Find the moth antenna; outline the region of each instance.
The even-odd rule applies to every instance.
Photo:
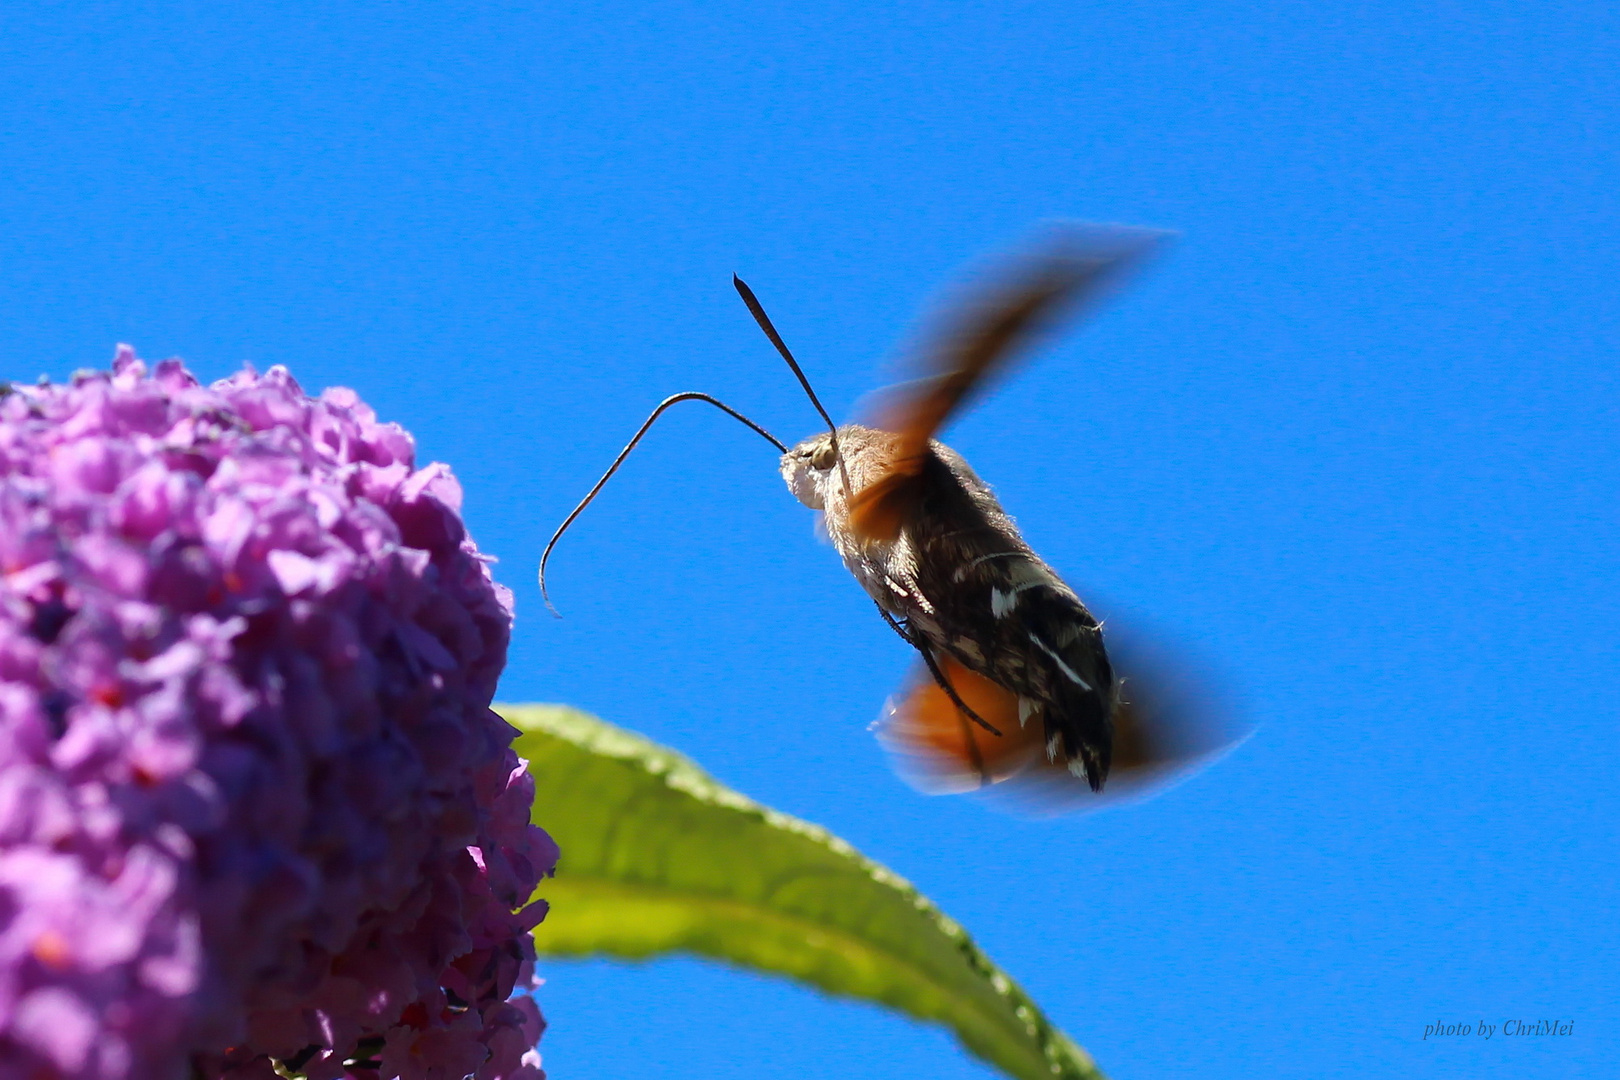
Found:
[[[750,288],[738,275],[734,274],[734,286],[762,330],[792,370],[813,405],[826,423],[831,433],[831,443],[838,465],[846,499],[850,497],[851,487],[843,457],[839,448],[837,426],[823,406],[805,375],[781,337],[758,299]]]
[[[662,401],[653,411],[617,456],[607,470],[558,528],[544,549],[539,572],[539,583],[546,606],[554,616],[561,618],[560,613],[549,599],[546,582],[546,566],[555,545],[567,529],[594,499],[659,417],[672,405],[687,400],[704,401],[718,408],[750,428],[769,442],[781,453],[786,453],[788,448],[760,425],[715,397],[702,392],[691,391],[674,394]]]

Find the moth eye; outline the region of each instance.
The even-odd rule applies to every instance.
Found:
[[[829,443],[816,449],[811,456],[810,463],[812,467],[819,470],[830,469],[835,462],[836,458],[833,446]]]

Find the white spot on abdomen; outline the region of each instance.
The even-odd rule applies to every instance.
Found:
[[[1030,641],[1049,656],[1055,663],[1063,674],[1073,682],[1088,691],[1094,689],[1066,663],[1060,655],[1031,631],[1028,635]]]
[[[1019,595],[1025,590],[1047,584],[1041,580],[1030,580],[1018,583],[1006,592],[992,586],[991,593],[991,604],[993,616],[999,618],[1013,611],[1017,607]]]

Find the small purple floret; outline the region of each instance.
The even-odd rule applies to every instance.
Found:
[[[110,373],[77,374],[70,385],[19,386],[0,399],[0,1079],[272,1078],[271,1058],[312,1078],[539,1079],[531,929],[546,913],[530,896],[558,857],[550,837],[528,822],[534,783],[509,745],[515,732],[488,708],[508,649],[512,595],[494,581],[460,519],[461,488],[444,465],[415,468],[413,440],[342,388],[309,399],[284,368],[242,373],[205,389],[175,360],[147,368],[123,347]]]

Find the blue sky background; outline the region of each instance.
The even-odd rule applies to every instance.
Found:
[[[0,375],[24,379],[107,363],[118,340],[219,378],[243,362],[288,364],[307,389],[349,384],[462,477],[472,530],[519,601],[506,699],[571,701],[675,746],[745,793],[829,827],[911,879],[961,921],[1115,1077],[1602,1076],[1620,1051],[1617,918],[1620,400],[1620,15],[1608,4],[822,4],[798,9],[709,1],[595,5],[12,3],[0,10]],[[700,406],[672,414],[560,548],[552,567],[561,623],[546,616],[533,579],[542,543],[658,398],[684,388],[717,393],[793,442],[817,420],[730,290],[733,270],[751,281],[839,417],[885,380],[921,309],[962,266],[1054,215],[1170,227],[1182,238],[1095,319],[1050,349],[948,431],[1046,557],[1106,614],[1150,625],[1200,660],[1259,732],[1221,764],[1150,802],[1096,814],[1029,823],[963,799],[925,799],[894,780],[866,727],[912,662],[778,480],[772,453],[752,434]],[[989,1076],[939,1031],[752,975],[682,962],[550,966],[544,1053],[553,1077]],[[1421,1041],[1425,1023],[1572,1018],[1568,1038]]]

